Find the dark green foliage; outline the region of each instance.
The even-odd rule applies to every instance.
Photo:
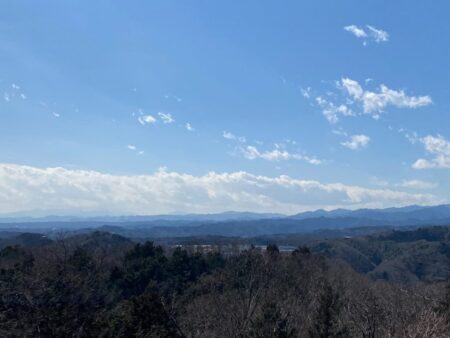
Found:
[[[297,336],[294,329],[288,327],[287,319],[286,316],[283,316],[280,310],[275,303],[267,303],[262,306],[261,312],[252,323],[249,335],[249,337],[254,338],[292,338]]]
[[[266,250],[269,256],[274,256],[278,254],[279,254],[279,249],[277,245],[275,244],[269,244],[268,246],[267,244]]]
[[[151,281],[152,282],[157,283],[163,281],[166,277],[167,258],[164,254],[163,249],[159,246],[154,246],[152,242],[146,242],[144,245],[138,244],[125,255],[124,261],[122,269],[114,269],[111,275],[111,280],[121,292],[125,298],[143,293]]]
[[[109,335],[116,337],[159,337],[163,338],[176,337],[182,337],[175,323],[166,311],[157,291],[149,289],[139,296],[134,296],[127,301],[120,305],[111,318],[110,323]]]
[[[326,285],[319,299],[319,304],[313,325],[309,333],[311,338],[341,338],[348,337],[348,330],[339,323],[340,313],[343,305],[341,301],[338,293],[336,293],[330,285]]]

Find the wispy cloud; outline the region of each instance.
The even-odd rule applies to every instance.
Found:
[[[430,155],[435,156],[431,159],[419,159],[413,164],[413,168],[418,169],[444,168],[450,168],[450,142],[441,135],[433,136],[429,135],[419,140],[425,147],[425,149]]]
[[[242,143],[246,143],[246,138],[243,136],[237,136],[232,133],[224,130],[222,135],[225,139],[237,141]]]
[[[183,101],[182,98],[179,97],[175,95],[171,94],[167,94],[163,97],[166,99],[173,99],[177,101],[177,102],[181,102]]]
[[[186,129],[191,132],[195,131],[195,130],[190,123],[186,123],[185,126]]]
[[[270,161],[295,160],[302,160],[310,164],[318,165],[322,163],[322,161],[316,158],[311,157],[304,155],[296,153],[291,153],[284,149],[278,149],[278,148],[268,151],[260,151],[254,146],[249,145],[248,147],[242,148],[242,152],[245,158],[250,159],[248,160],[262,159]]]
[[[355,37],[360,38],[365,38],[368,36],[364,29],[359,27],[355,25],[349,25],[344,27],[344,29],[348,32],[352,33]]]
[[[367,41],[371,40],[377,43],[385,42],[389,41],[389,33],[381,29],[376,28],[370,25],[366,25],[365,28],[354,25],[349,25],[344,27],[344,30],[354,35],[355,37],[363,39],[363,45],[367,45]]]
[[[372,36],[376,43],[384,42],[387,42],[389,39],[389,35],[386,31],[379,29],[369,25],[366,26],[369,31],[370,36]]]
[[[138,119],[139,123],[143,125],[148,124],[153,124],[157,121],[156,120],[152,115],[142,115],[138,117]]]
[[[170,124],[174,122],[176,122],[175,121],[170,113],[158,112],[158,115],[164,124]]]
[[[380,178],[375,176],[371,176],[373,177],[370,177],[370,182],[375,185],[381,187],[388,187],[390,185],[388,181],[382,178]]]
[[[325,117],[330,123],[337,123],[339,120],[339,115],[348,116],[353,116],[356,114],[345,104],[339,104],[337,105],[329,100],[321,96],[316,97],[316,102],[322,109],[322,113]]]
[[[432,100],[430,96],[409,96],[402,90],[394,90],[389,88],[385,85],[381,84],[378,92],[371,91],[363,89],[361,85],[356,81],[349,78],[342,78],[338,84],[350,98],[362,104],[364,113],[369,114],[375,117],[382,113],[387,106],[393,106],[399,108],[416,108],[432,104]]]
[[[305,99],[310,99],[312,94],[311,93],[311,87],[302,88],[301,86],[300,91],[303,97],[307,98]]]
[[[148,175],[113,175],[95,171],[73,170],[59,167],[55,168],[40,168],[10,164],[0,164],[0,213],[7,213],[33,210],[44,211],[60,210],[64,214],[84,212],[103,214],[155,214],[175,212],[218,212],[230,210],[245,211],[292,213],[321,208],[340,207],[353,208],[398,206],[414,204],[435,204],[444,201],[431,193],[413,193],[381,188],[374,189],[337,183],[326,183],[314,180],[292,178],[285,175],[272,177],[252,174],[244,171],[239,172],[221,173],[212,172],[198,176],[168,171],[163,169]]]
[[[395,186],[399,187],[420,190],[432,189],[437,187],[437,184],[433,182],[424,181],[420,180],[415,179],[411,180],[405,180]]]
[[[420,139],[418,133],[414,131],[408,131],[408,130],[404,128],[400,128],[397,130],[399,134],[401,134],[407,139],[409,143],[414,144],[415,144],[420,141]]]
[[[341,142],[341,145],[348,148],[352,150],[356,150],[361,149],[367,147],[368,143],[370,142],[370,138],[366,135],[362,134],[358,135],[354,135],[350,136],[349,140],[345,141],[346,142]]]
[[[127,149],[128,149],[134,152],[138,155],[143,155],[145,153],[144,150],[139,150],[137,146],[133,145],[129,144],[131,145],[127,145]]]

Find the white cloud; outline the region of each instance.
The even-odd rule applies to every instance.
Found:
[[[361,134],[359,135],[352,135],[348,141],[342,142],[341,141],[341,145],[353,150],[357,150],[363,148],[365,148],[368,144],[371,138],[366,135]]]
[[[344,29],[345,30],[351,33],[358,38],[363,38],[367,37],[367,33],[365,32],[363,28],[359,28],[358,26],[354,25],[347,25],[349,26],[345,26]]]
[[[432,189],[437,187],[437,184],[433,182],[429,182],[415,179],[413,180],[405,180],[395,186],[406,188],[415,189],[419,189],[423,190],[428,189]]]
[[[12,88],[16,90],[20,90],[20,86],[17,85],[13,83],[11,86]]]
[[[195,130],[190,123],[186,123],[185,126],[187,130],[191,132],[195,131]]]
[[[7,102],[11,101],[10,100],[10,94],[6,92],[4,94],[4,100]]]
[[[246,143],[246,138],[243,136],[237,136],[232,133],[224,130],[222,135],[225,139],[237,141],[242,143]]]
[[[245,158],[252,160],[257,159],[262,159],[270,161],[293,160],[291,159],[298,160],[302,160],[310,164],[321,164],[322,162],[318,159],[295,153],[291,153],[284,149],[280,150],[280,147],[275,147],[277,148],[270,151],[261,152],[254,146],[250,146],[250,145],[245,148],[241,149],[243,154]]]
[[[363,89],[361,85],[356,81],[348,78],[342,78],[339,84],[352,99],[362,103],[364,113],[369,114],[375,117],[379,116],[379,114],[383,112],[386,107],[390,105],[399,108],[416,108],[432,104],[432,100],[430,96],[407,96],[403,90],[393,90],[384,85],[380,85],[379,91],[375,92]]]
[[[332,133],[336,135],[341,136],[347,137],[348,135],[348,133],[344,130],[341,128],[337,129],[332,130]]]
[[[25,94],[21,93],[20,96],[23,100],[27,100],[25,99],[27,98]]]
[[[337,123],[339,120],[339,115],[348,116],[353,116],[355,115],[353,111],[346,105],[344,104],[336,105],[332,102],[326,99],[321,96],[317,96],[319,97],[316,97],[316,102],[322,109],[322,113],[325,117],[330,123]]]
[[[364,39],[363,44],[363,45],[367,45],[367,40],[371,39],[377,43],[386,42],[389,40],[389,34],[385,31],[381,29],[378,29],[372,26],[366,24],[367,32],[363,27],[359,27],[355,25],[349,25],[344,27],[344,30],[353,34],[355,37]]]
[[[373,189],[336,183],[323,183],[318,181],[292,178],[284,175],[273,177],[255,175],[245,172],[218,173],[212,172],[199,176],[170,172],[163,169],[148,175],[112,175],[95,171],[73,170],[62,168],[40,168],[10,164],[0,164],[0,213],[6,213],[30,211],[66,214],[78,214],[84,212],[103,214],[154,214],[178,212],[200,213],[221,212],[225,210],[292,213],[320,208],[335,208],[340,207],[353,208],[398,206],[414,204],[432,204],[443,203],[443,200],[431,194],[402,192],[389,189]]]
[[[153,124],[157,121],[156,120],[152,115],[142,115],[138,117],[138,121],[143,125],[148,124]]]
[[[138,155],[143,155],[144,153],[143,149],[142,151],[141,149],[139,152],[138,150]]]
[[[169,124],[174,122],[175,121],[170,113],[168,113],[158,112],[158,116],[160,117],[164,124]]]
[[[128,145],[127,147],[129,150],[133,150],[133,151],[137,149],[136,146],[132,145]]]
[[[434,136],[429,135],[419,140],[424,144],[424,145],[427,152],[435,157],[430,160],[424,159],[419,159],[413,164],[413,168],[418,169],[443,168],[450,168],[450,141],[449,141],[440,135]]]
[[[369,33],[377,43],[383,42],[387,42],[389,39],[389,35],[386,31],[372,27],[374,26],[367,25],[366,27],[368,28],[370,32]]]
[[[52,115],[57,118],[61,117],[60,116],[60,114],[56,112],[53,112]]]

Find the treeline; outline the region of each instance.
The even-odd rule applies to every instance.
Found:
[[[344,265],[332,264],[322,256],[311,253],[308,248],[300,248],[289,254],[280,253],[276,245],[271,245],[263,252],[251,249],[230,257],[224,257],[217,253],[191,254],[180,248],[166,250],[150,242],[135,244],[122,237],[105,233],[94,233],[85,237],[62,238],[47,245],[31,247],[10,246],[0,250],[0,337],[240,337],[282,338],[293,337],[365,337],[450,337],[450,288],[448,283],[420,284],[409,287],[371,280]]]

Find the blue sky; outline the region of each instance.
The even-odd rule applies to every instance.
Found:
[[[447,203],[450,199],[450,114],[449,19],[450,6],[447,2],[373,1],[244,1],[240,2],[182,1],[38,1],[1,1],[0,6],[0,187],[0,213],[40,213],[146,214],[178,212],[216,212],[230,210],[271,211],[290,213],[318,208],[355,208]]]

